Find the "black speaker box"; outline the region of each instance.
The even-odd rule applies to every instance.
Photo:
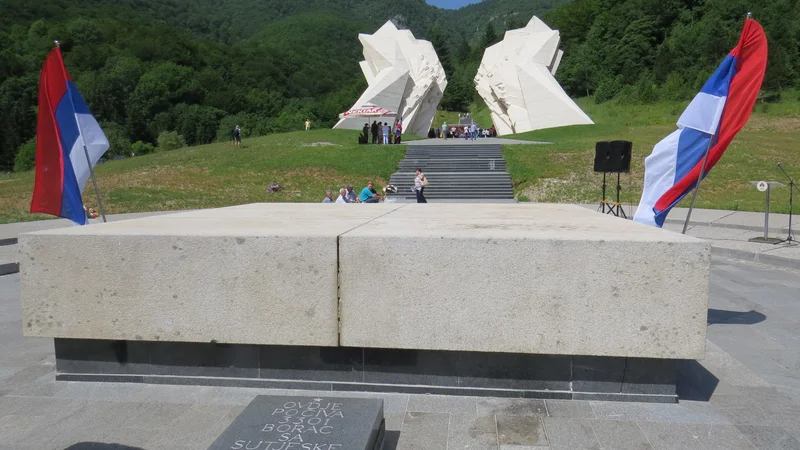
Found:
[[[594,171],[608,173],[629,173],[631,160],[632,148],[632,142],[619,140],[610,142],[605,141],[597,142],[594,164]]]

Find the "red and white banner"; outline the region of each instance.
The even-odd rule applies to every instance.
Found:
[[[374,116],[386,116],[395,115],[395,112],[387,109],[375,106],[370,106],[368,107],[364,107],[352,109],[343,113],[343,117]]]

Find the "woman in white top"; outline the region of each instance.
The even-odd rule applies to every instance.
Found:
[[[335,202],[337,204],[344,204],[349,203],[347,200],[347,191],[345,188],[341,188],[339,192],[339,195]]]
[[[416,168],[416,175],[414,183],[414,187],[417,199],[417,203],[428,203],[424,196],[424,189],[428,182],[425,176],[420,168]]]

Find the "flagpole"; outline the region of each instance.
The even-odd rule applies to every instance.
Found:
[[[704,174],[707,161],[710,151],[714,141],[714,136],[712,136],[704,156],[699,177],[696,185],[694,191],[683,229],[682,234],[686,234],[689,223],[701,182],[704,178],[703,174]]]
[[[712,134],[708,147],[707,147],[696,186],[694,191],[690,205],[685,222],[683,228],[682,234],[686,234],[692,213],[699,189],[701,181],[703,180],[708,157],[712,146],[714,142],[714,137]],[[746,15],[746,19],[752,19],[752,12],[748,11]]]
[[[99,191],[88,150],[85,143],[84,135],[82,132],[80,121],[76,118],[76,122],[78,129],[87,163],[98,203],[98,206],[104,223],[107,223],[107,221],[101,197]],[[72,99],[72,93],[68,91],[68,94],[73,111],[75,110],[74,103]],[[58,40],[55,41],[56,47],[60,49],[60,44]]]
[[[84,142],[83,147],[90,173],[96,195],[100,212],[104,223],[107,223],[106,214],[105,216],[104,208],[97,184],[94,171],[92,167],[90,158],[87,147]]]

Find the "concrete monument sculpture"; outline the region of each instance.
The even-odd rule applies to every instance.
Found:
[[[372,35],[359,34],[359,39],[363,45],[364,59],[360,64],[369,86],[351,109],[367,107],[377,107],[397,112],[396,117],[379,117],[378,120],[392,122],[396,119],[402,119],[403,131],[419,135],[427,135],[438,105],[447,84],[445,72],[431,43],[424,40],[417,40],[409,30],[399,30],[390,20]],[[333,128],[350,129],[362,129],[365,120],[364,116],[354,117],[343,117]]]
[[[564,53],[558,49],[560,40],[559,31],[551,29],[535,15],[525,28],[507,31],[502,41],[486,49],[478,72],[474,80],[478,92],[490,108],[494,126],[500,136],[547,128],[581,124],[593,124],[592,120],[578,107],[564,91],[554,77]]]

